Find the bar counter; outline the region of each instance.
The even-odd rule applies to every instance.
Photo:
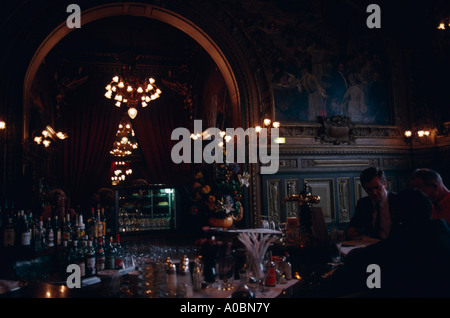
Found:
[[[123,281],[130,278],[127,276],[137,277],[138,271],[133,267],[118,271],[117,276],[115,281],[109,277],[100,279],[98,276],[82,280],[82,284],[81,288],[70,288],[62,282],[56,282],[32,281],[24,285],[14,281],[0,280],[1,292],[0,298],[131,298],[167,298],[161,292],[150,296],[142,295],[134,295],[132,296],[123,289]],[[251,289],[255,291],[255,298],[290,298],[294,293],[301,281],[298,279],[294,278],[284,283],[271,287],[266,287],[265,291],[260,291],[252,285]],[[190,297],[176,295],[168,298],[231,298],[232,292],[236,289],[240,282],[239,280],[235,280],[233,284],[234,288],[227,290],[220,290],[215,286],[208,286],[198,291],[194,291]]]

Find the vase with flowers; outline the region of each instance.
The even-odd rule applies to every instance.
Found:
[[[240,173],[240,164],[224,162],[210,165],[201,166],[196,168],[190,191],[193,203],[199,211],[203,211],[207,218],[210,226],[226,229],[232,226],[236,222],[242,220],[244,210],[242,205],[243,191],[244,186],[249,186],[249,174],[246,172]]]

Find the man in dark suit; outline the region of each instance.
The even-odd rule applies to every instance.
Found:
[[[401,192],[397,196],[392,208],[395,212],[392,221],[392,227],[389,237],[369,246],[352,250],[343,260],[343,265],[327,274],[321,286],[329,297],[349,296],[354,297],[437,298],[448,298],[450,293],[450,226],[448,222],[442,219],[435,219],[431,218],[432,204],[429,198],[419,190],[408,189]],[[374,278],[368,270],[369,265],[378,265],[377,287],[369,286],[368,281]]]
[[[375,167],[369,167],[361,172],[360,177],[361,184],[368,195],[358,200],[354,215],[350,222],[346,233],[348,239],[355,239],[361,236],[367,236],[379,239],[384,239],[389,235],[391,224],[391,211],[397,193],[387,191],[387,180],[383,170]]]

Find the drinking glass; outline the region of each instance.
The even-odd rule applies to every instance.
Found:
[[[335,266],[337,266],[341,264],[341,257],[342,241],[344,240],[345,236],[344,231],[339,229],[339,228],[334,226],[331,228],[330,235],[330,246],[331,260],[330,265]]]

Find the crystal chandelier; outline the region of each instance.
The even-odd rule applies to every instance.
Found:
[[[138,143],[134,140],[135,134],[133,129],[130,123],[126,121],[119,123],[118,130],[116,134],[116,140],[113,145],[113,147],[110,151],[110,154],[116,157],[123,157],[128,156],[132,154],[134,150],[138,148]]]
[[[111,176],[111,180],[113,185],[116,185],[123,181],[125,181],[126,177],[132,174],[132,170],[129,163],[125,161],[117,161],[113,163],[113,172]]]
[[[106,90],[105,97],[109,99],[113,99],[115,102],[115,106],[119,107],[123,104],[128,105],[128,114],[131,119],[135,118],[137,114],[137,108],[140,104],[144,108],[152,101],[160,97],[161,91],[155,84],[155,79],[150,77],[143,79],[133,75],[129,75],[122,77],[117,75],[112,78],[111,83],[105,87]]]

